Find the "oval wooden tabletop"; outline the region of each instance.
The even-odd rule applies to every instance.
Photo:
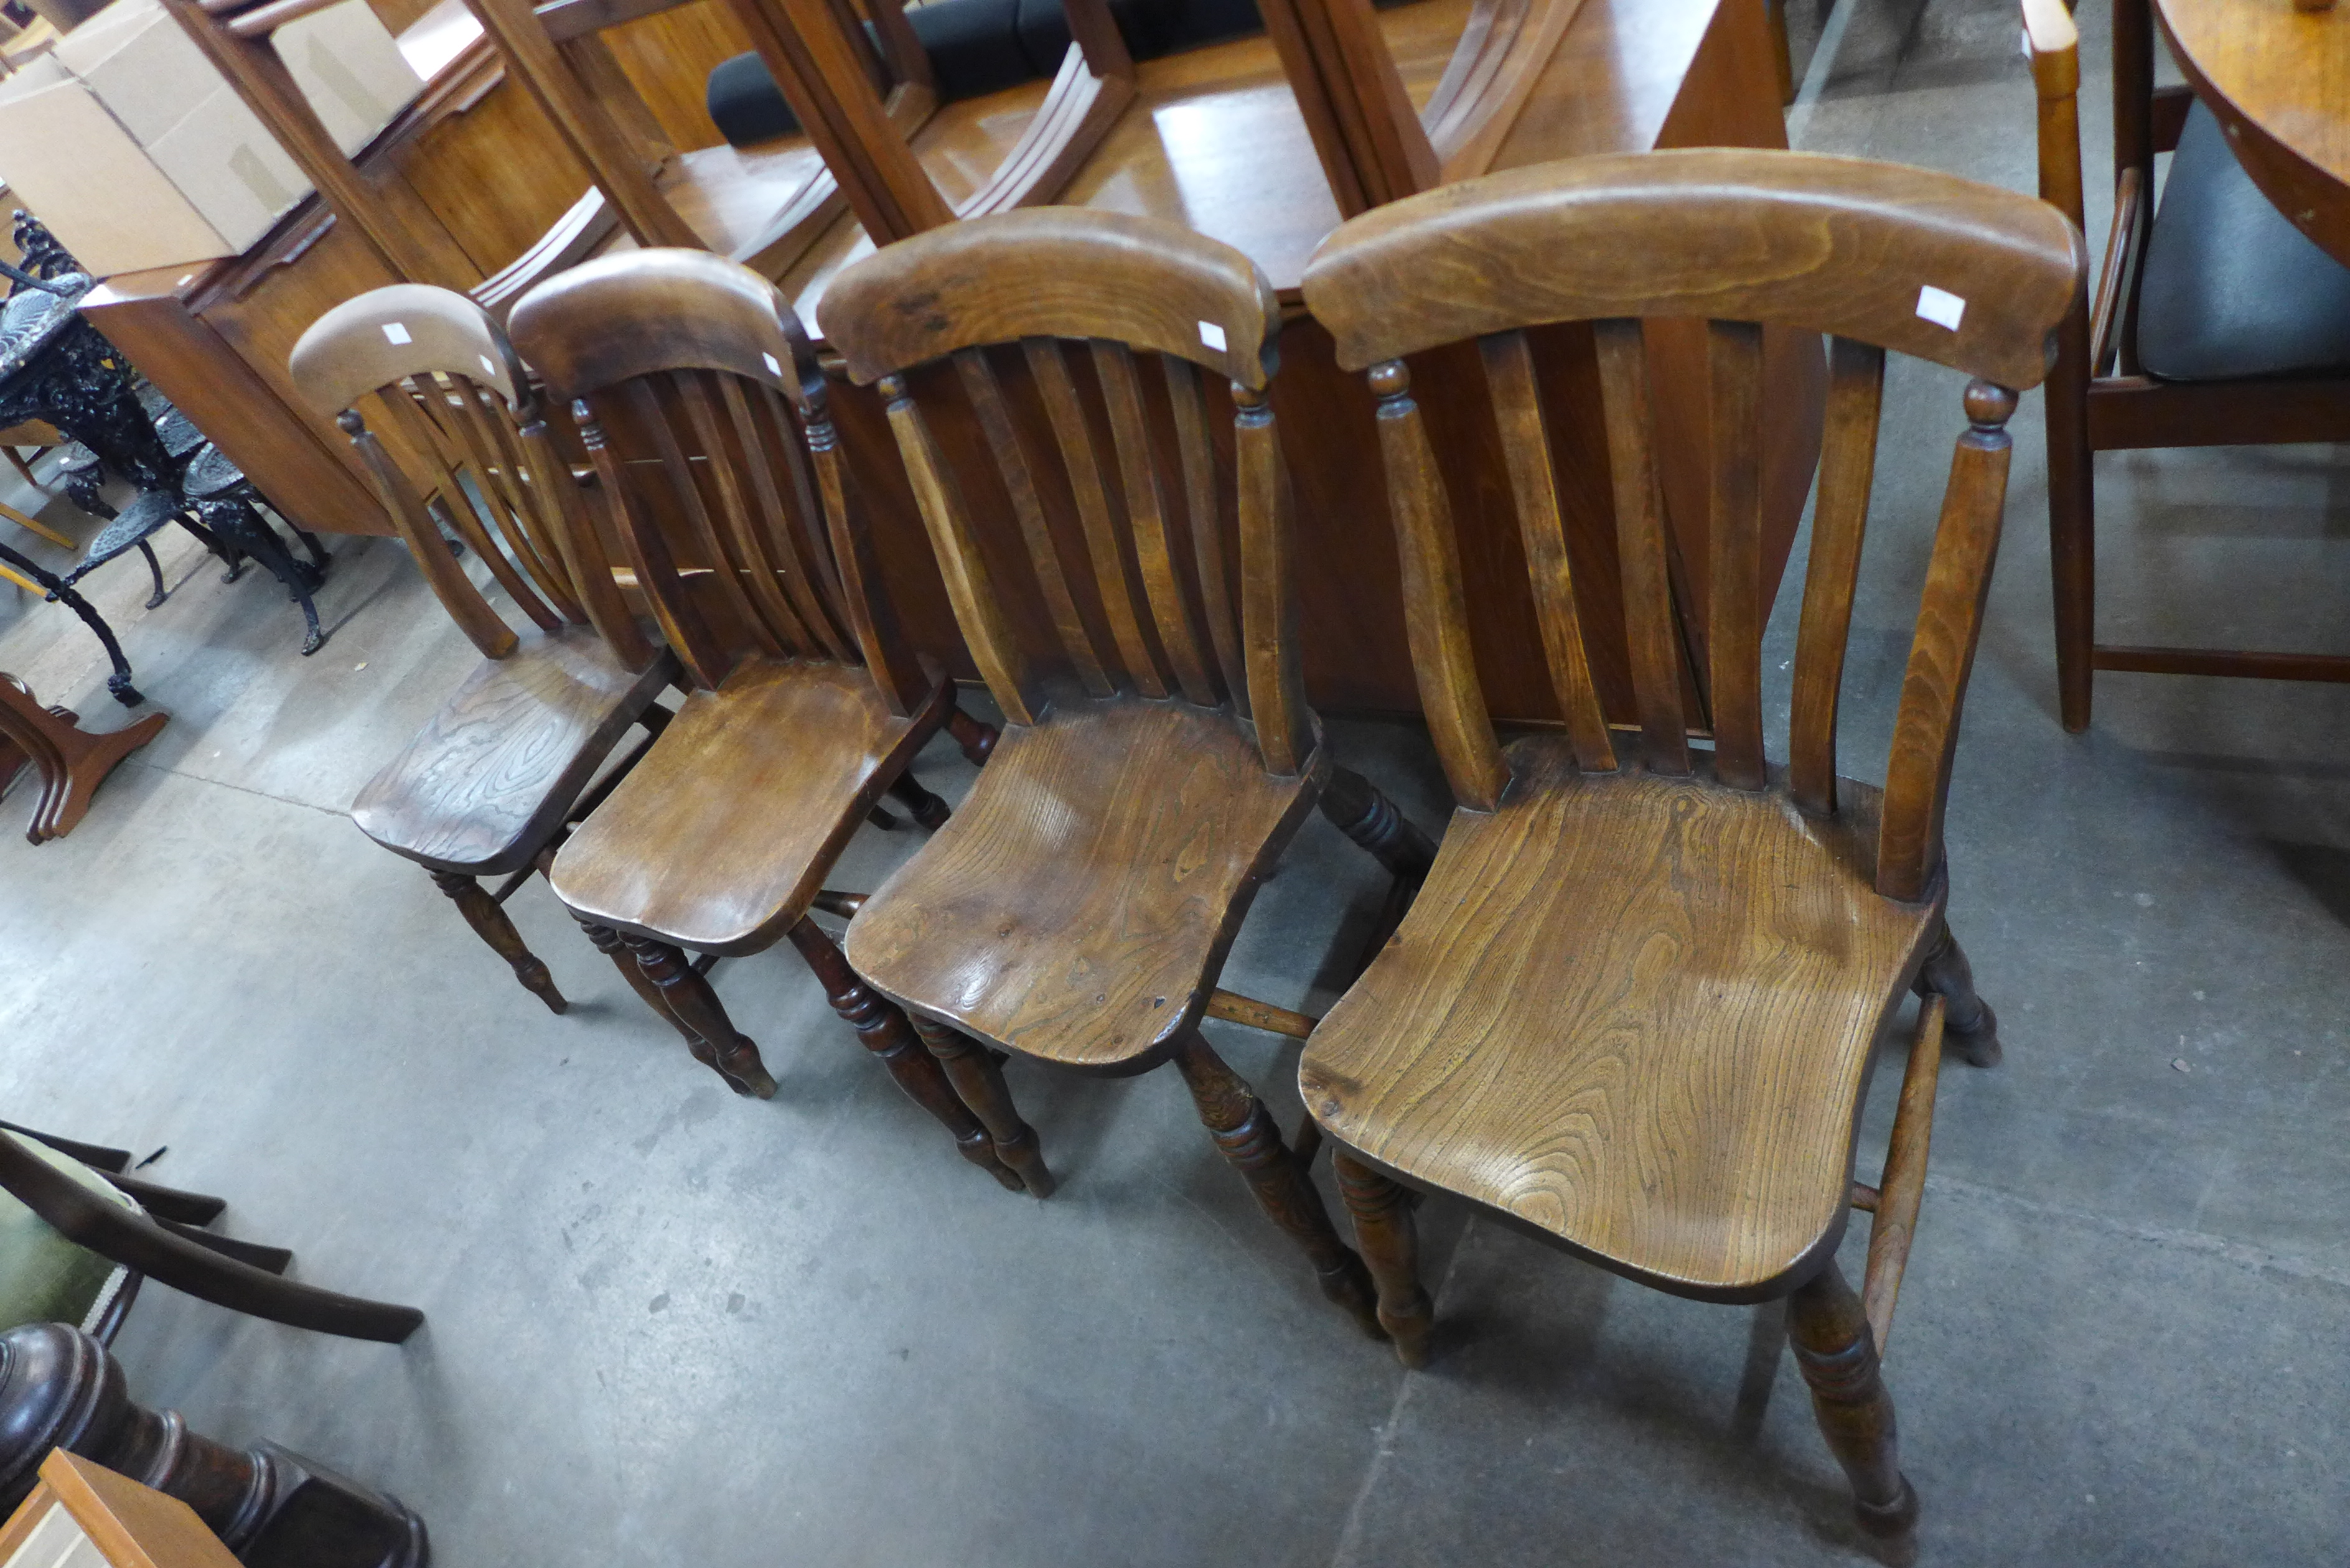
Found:
[[[2303,13],[2290,0],[2154,0],[2182,71],[2195,92],[2220,119],[2246,172],[2277,207],[2335,258],[2350,265],[2350,6]]]

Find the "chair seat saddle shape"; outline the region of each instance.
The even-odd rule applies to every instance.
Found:
[[[1923,170],[1780,151],[1697,150],[1564,161],[1454,184],[1373,209],[1326,239],[1304,275],[1306,303],[1377,400],[1412,665],[1457,810],[1400,929],[1309,1035],[1299,1066],[1300,1097],[1329,1140],[1385,1324],[1408,1364],[1428,1355],[1433,1317],[1402,1182],[1450,1196],[1644,1284],[1711,1301],[1789,1300],[1788,1332],[1824,1436],[1852,1482],[1857,1524],[1907,1550],[1919,1502],[1899,1469],[1893,1407],[1877,1369],[1919,1208],[1944,1035],[1980,1066],[1996,1061],[1996,1024],[1947,925],[1942,821],[1962,705],[1999,538],[2018,393],[2043,379],[2084,269],[2078,232],[2050,204]],[[1838,776],[1837,713],[1891,350],[1967,375],[1880,791]],[[1482,702],[1446,490],[1470,458],[1440,453],[1412,386],[1411,357],[1474,341],[1565,732],[1501,743]],[[1761,497],[1763,332],[1771,327],[1829,335],[1829,383],[1783,767],[1764,753]],[[1580,618],[1530,327],[1588,322],[1596,348],[1625,617],[1620,647]],[[1711,425],[1702,609],[1677,628],[1644,334],[1649,318],[1704,321]],[[1922,997],[1879,1187],[1853,1182],[1859,1114],[1875,1047],[1910,988]],[[1591,671],[1600,652],[1629,670],[1638,735],[1613,732]],[[1866,1276],[1856,1293],[1835,1258],[1849,1206],[1873,1211]],[[1687,693],[1702,697],[1711,751],[1690,746]]]
[[[914,755],[943,728],[977,763],[995,736],[956,709],[945,671],[907,644],[882,582],[855,480],[830,416],[823,375],[803,327],[775,287],[745,266],[703,251],[659,247],[592,261],[540,285],[515,306],[514,340],[574,415],[636,578],[691,690],[662,736],[555,857],[549,878],[574,916],[701,1060],[742,1094],[771,1098],[777,1088],[754,1043],[736,1027],[689,948],[714,957],[748,955],[789,939],[836,1009],[905,1093],[949,1131],[962,1155],[1009,1189],[1045,1198],[1054,1186],[1034,1131],[1018,1116],[994,1059],[962,1042],[926,1044],[902,1012],[863,982],[811,913],[848,914],[861,899],[822,885],[850,837],[889,792],[934,831],[951,813],[909,770]]]
[[[528,866],[624,735],[676,675],[674,661],[660,656],[632,670],[588,627],[520,633],[514,654],[480,663],[415,738],[361,790],[350,811],[357,826],[382,846],[436,870],[480,876],[504,875]]]
[[[293,348],[288,369],[304,400],[348,433],[386,512],[439,602],[484,659],[417,736],[361,790],[351,809],[355,824],[378,844],[424,867],[479,939],[509,965],[517,981],[559,1014],[568,1006],[546,963],[528,949],[502,905],[641,750],[614,757],[632,726],[655,733],[668,715],[655,699],[679,678],[675,659],[644,636],[620,596],[600,541],[589,531],[569,538],[562,520],[588,504],[588,492],[552,444],[535,393],[502,330],[480,304],[449,289],[408,283],[365,293],[320,317]],[[503,592],[522,628],[515,630],[448,547],[453,536]],[[483,875],[509,878],[495,893],[475,882]]]
[[[2137,353],[2147,373],[2168,380],[2210,380],[2350,370],[2350,270],[2309,239],[2261,192],[2235,157],[2219,121],[2199,99],[2189,107],[2153,220],[2138,296]]]
[[[1395,938],[1314,1032],[1300,1077],[1308,1107],[1329,1132],[1403,1177],[1471,1199],[1612,1266],[1678,1292],[1731,1300],[1767,1292],[1843,1235],[1853,1159],[1853,1123],[1881,1026],[1914,976],[1935,934],[1943,899],[1898,903],[1875,891],[1878,791],[1840,780],[1835,817],[1808,818],[1782,792],[1728,792],[1693,776],[1649,774],[1627,756],[1616,774],[1584,774],[1564,740],[1532,736],[1504,752],[1516,783],[1493,813],[1457,813],[1425,885]]]
[[[911,1010],[1023,1054],[1066,1067],[1128,1074],[1163,1060],[1195,1023],[1257,887],[1314,804],[1324,768],[1320,753],[1295,777],[1267,774],[1253,742],[1222,714],[1181,702],[1065,697],[1036,724],[1009,726],[956,816],[870,898],[851,926],[847,950],[853,967]]]
[[[944,718],[952,691],[943,673],[931,664],[929,699],[914,714],[894,715],[870,677],[853,665],[753,658],[737,666],[716,691],[691,693],[657,746],[568,840],[553,867],[554,891],[579,919],[721,955],[762,951],[799,923],[849,838]]]

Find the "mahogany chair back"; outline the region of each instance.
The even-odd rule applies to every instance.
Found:
[[[629,668],[643,670],[655,654],[622,599],[589,513],[587,495],[551,440],[541,408],[506,337],[480,304],[450,290],[407,283],[370,291],[328,312],[303,335],[289,358],[294,384],[314,408],[335,418],[352,441],[382,503],[442,606],[485,657],[503,659],[518,647],[515,634],[452,556],[436,523],[472,548],[522,614],[543,630],[590,624]],[[396,436],[400,457],[369,428],[363,410],[370,406]]]
[[[1134,64],[1105,0],[1063,0],[1072,40],[1057,73],[1016,144],[988,178],[960,202],[950,201],[918,158],[910,140],[937,101],[925,59],[918,80],[906,70],[896,86],[872,67],[864,28],[847,0],[727,0],[801,124],[819,150],[872,244],[883,246],[954,220],[988,215],[1054,198],[1136,95]],[[872,21],[893,59],[910,64],[921,54],[911,28],[889,0],[871,5]]]
[[[840,274],[826,295],[830,339],[858,382],[879,380],[960,625],[993,696],[1011,722],[1034,724],[1047,706],[1046,678],[1064,673],[1091,696],[1173,697],[1252,722],[1266,771],[1293,776],[1314,751],[1313,722],[1302,692],[1290,555],[1290,493],[1268,392],[1280,317],[1270,283],[1243,253],[1170,223],[1082,209],[1038,208],[958,223],[891,246]],[[1019,521],[1027,574],[1055,629],[1055,657],[1033,660],[1016,636],[953,472],[947,466],[905,373],[933,359],[951,359]],[[1201,372],[1228,379],[1234,410],[1230,478],[1211,432],[1219,410]],[[1015,351],[1021,398],[1001,376]]]
[[[510,325],[516,348],[538,369],[550,393],[568,400],[603,488],[611,496],[621,541],[642,592],[689,676],[699,688],[716,690],[748,647],[770,658],[834,660],[868,669],[895,716],[913,714],[934,692],[902,633],[884,586],[827,410],[823,379],[802,326],[775,286],[744,266],[706,252],[663,248],[594,260],[543,284],[516,305]],[[650,462],[623,462],[607,434],[620,427],[650,446]],[[681,560],[662,521],[678,518],[692,557]]]
[[[370,173],[348,159],[296,82],[273,41],[276,31],[340,4],[343,0],[161,0],[166,9],[234,88],[319,192],[338,219],[357,234],[394,278],[465,289],[481,283],[483,273],[397,170]]]
[[[2016,395],[2048,373],[2056,329],[2081,283],[2083,246],[2062,213],[2032,199],[1928,171],[1788,152],[1697,150],[1585,159],[1510,171],[1391,205],[1347,224],[1326,242],[1305,275],[1307,305],[1334,335],[1341,368],[1369,369],[1401,562],[1410,648],[1425,711],[1456,800],[1469,811],[1492,811],[1513,782],[1479,687],[1446,490],[1404,357],[1472,337],[1481,348],[1556,692],[1577,763],[1586,772],[1614,772],[1617,756],[1592,681],[1526,328],[1553,322],[1593,322],[1597,339],[1632,680],[1648,769],[1690,774],[1690,723],[1710,716],[1715,782],[1745,792],[1772,786],[1762,735],[1760,511],[1761,330],[1774,324],[1833,335],[1826,426],[1795,661],[1787,793],[1805,813],[1835,812],[1838,696],[1875,459],[1887,350],[1965,371],[1967,430],[1958,438],[1908,660],[1888,765],[1876,869],[1878,892],[1903,901],[1923,898],[1941,861],[1941,821],[1959,719],[2000,530]],[[1705,317],[1716,440],[1710,487],[1707,716],[1686,712],[1654,452],[1642,320]]]

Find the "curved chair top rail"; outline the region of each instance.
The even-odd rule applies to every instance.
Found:
[[[332,308],[307,328],[290,354],[289,369],[297,391],[320,413],[330,419],[357,404],[361,398],[412,376],[455,372],[500,393],[522,423],[535,417],[535,400],[521,362],[488,312],[465,295],[425,284],[399,284],[374,289]]]
[[[1651,317],[1706,317],[1809,328],[1868,342],[2021,389],[2038,384],[2054,361],[2054,332],[2081,283],[2086,250],[2064,215],[2031,197],[1930,171],[1852,159],[1768,150],[1698,149],[1570,160],[1510,171],[1396,202],[1352,221],[1320,246],[1303,281],[1308,308],[1336,336],[1339,366],[1352,370],[1449,343],[1541,323]]]
[[[826,337],[843,354],[852,377],[861,384],[962,348],[1040,337],[1111,340],[1189,360],[1253,389],[1267,385],[1279,316],[1273,286],[1247,255],[1228,245],[1163,220],[1076,208],[1039,207],[967,220],[895,243],[845,271],[827,287],[822,308]]]
[[[712,370],[733,374],[775,389],[802,409],[821,393],[822,377],[804,327],[779,290],[750,268],[710,252],[681,248],[655,248],[618,254],[582,264],[534,287],[514,306],[507,327],[519,353],[540,374],[549,392],[567,400],[639,376],[668,370]]]

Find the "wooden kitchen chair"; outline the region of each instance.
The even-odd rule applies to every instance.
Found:
[[[41,785],[26,836],[36,846],[71,832],[88,812],[98,787],[130,753],[149,743],[168,722],[168,715],[153,712],[115,731],[94,732],[79,729],[77,714],[67,709],[43,707],[16,676],[0,671],[0,795],[5,794],[17,774],[28,767],[36,774]]]
[[[823,886],[848,839],[889,793],[933,827],[949,811],[907,771],[915,753],[944,726],[975,763],[984,759],[995,733],[960,713],[944,670],[912,651],[900,632],[840,455],[809,341],[780,293],[749,268],[702,251],[654,248],[588,262],[527,294],[512,315],[515,342],[555,395],[570,399],[636,577],[692,687],[667,733],[556,856],[550,874],[557,894],[607,951],[631,950],[652,995],[694,1052],[740,1092],[770,1097],[775,1086],[754,1043],[738,1031],[686,948],[718,956],[756,953],[787,938],[816,974],[831,1002],[910,1096],[949,1129],[962,1154],[1009,1189],[1047,1196],[1053,1184],[1035,1136],[1013,1107],[995,1060],[977,1051],[924,1049],[899,1011],[860,981],[810,911],[853,912],[860,898]],[[617,452],[607,432],[648,449]]]
[[[1291,1151],[1255,1092],[1216,1054],[1196,1027],[1205,1012],[1297,1033],[1305,1021],[1216,990],[1217,976],[1258,887],[1315,805],[1401,878],[1417,877],[1430,848],[1382,794],[1332,760],[1301,691],[1287,488],[1267,390],[1279,316],[1270,284],[1241,252],[1168,223],[1080,209],[1041,208],[952,225],[888,248],[837,276],[825,299],[829,338],[859,382],[878,379],[964,637],[1009,725],[960,812],[862,908],[848,932],[850,963],[878,989],[902,1003],[934,1046],[974,1036],[984,1044],[1078,1072],[1128,1076],[1172,1060],[1219,1147],[1243,1174],[1268,1216],[1305,1251],[1326,1295],[1379,1335],[1364,1265],[1338,1239],[1308,1174],[1311,1147]],[[945,358],[978,417],[1022,526],[1027,571],[1057,633],[1054,647],[1033,653],[1014,635],[1001,586],[905,377],[915,367]],[[1233,459],[1227,473],[1211,436],[1219,404],[1202,373],[1232,382]],[[1014,356],[1024,370],[1021,402],[1000,372]],[[1163,390],[1169,429],[1146,411]]]
[[[2350,656],[2102,644],[2095,639],[2095,453],[2112,450],[2350,441],[2350,273],[2272,205],[2238,162],[2220,119],[2184,87],[2156,88],[2150,0],[2113,0],[2113,78],[2116,186],[2113,222],[2093,295],[2085,294],[2065,321],[2046,395],[2050,525],[2061,721],[2068,732],[2087,728],[2097,670],[2350,682]],[[2040,193],[2081,225],[2085,222],[2077,98],[2079,72],[2076,26],[2063,0],[2024,0],[2024,36],[2037,88]],[[2173,155],[2157,202],[2154,158],[2164,151]]]
[[[378,844],[424,867],[478,936],[511,965],[518,981],[558,1013],[567,1004],[544,961],[530,950],[501,907],[619,774],[588,790],[632,725],[656,734],[668,714],[654,700],[677,676],[675,661],[641,634],[620,596],[593,529],[566,526],[588,501],[552,443],[526,377],[484,307],[452,291],[411,283],[373,290],[328,312],[297,341],[289,364],[298,391],[348,434],[384,505],[435,596],[484,659],[411,742],[363,788],[352,807],[353,821]],[[474,584],[442,535],[467,545],[527,624],[517,633]],[[494,892],[479,885],[484,877],[504,878]]]
[[[1916,1518],[1878,1367],[1923,1179],[1940,1039],[1947,1033],[1978,1066],[1997,1061],[1996,1025],[1946,924],[1942,820],[1959,719],[1999,536],[2017,392],[2041,380],[2083,266],[2078,238],[2054,209],[2019,195],[1915,169],[1777,151],[1706,150],[1575,160],[1507,172],[1387,206],[1335,232],[1305,271],[1306,303],[1377,396],[1413,660],[1426,712],[1458,805],[1425,886],[1397,935],[1308,1038],[1298,1078],[1307,1111],[1340,1147],[1337,1173],[1405,1362],[1425,1356],[1430,1304],[1416,1276],[1411,1218],[1393,1180],[1453,1195],[1633,1281],[1702,1300],[1792,1299],[1791,1333],[1824,1433],[1851,1478],[1866,1529],[1905,1537]],[[1836,711],[1889,349],[1966,372],[1972,380],[1929,559],[1883,789],[1837,776]],[[1482,353],[1551,667],[1565,728],[1500,743],[1480,692],[1442,472],[1406,358],[1472,338]],[[1770,763],[1762,749],[1760,334],[1771,323],[1834,335],[1825,442],[1793,678],[1791,762]],[[1595,691],[1526,328],[1588,321],[1596,334],[1622,578],[1639,738],[1611,733]],[[1652,439],[1643,319],[1707,318],[1715,452],[1709,529],[1711,752],[1690,748]],[[1850,1183],[1858,1109],[1877,1042],[1908,988],[1925,997],[1880,1188]],[[1856,1298],[1835,1262],[1849,1204],[1876,1210],[1866,1291]]]

